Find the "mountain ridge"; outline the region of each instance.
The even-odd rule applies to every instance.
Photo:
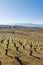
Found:
[[[14,23],[10,24],[2,25],[0,23],[0,28],[4,28],[3,27],[7,28],[12,27],[10,28],[14,27],[12,28],[17,27],[43,27],[43,24],[39,24],[27,23],[17,23],[13,24]]]

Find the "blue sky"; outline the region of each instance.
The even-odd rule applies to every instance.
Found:
[[[7,24],[20,23],[32,23],[39,24],[43,24],[43,0],[0,0],[0,24]]]

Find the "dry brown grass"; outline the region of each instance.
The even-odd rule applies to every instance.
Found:
[[[1,29],[0,32],[0,60],[2,63],[2,65],[43,65],[43,30],[42,32],[43,28],[42,29],[40,28],[15,28],[13,29]],[[14,33],[11,32],[16,32]],[[8,32],[9,30],[9,34]],[[2,32],[3,31],[5,32]],[[38,33],[39,33],[39,34],[38,35]]]

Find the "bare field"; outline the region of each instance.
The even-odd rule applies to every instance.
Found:
[[[21,28],[10,28],[12,29],[8,28],[10,29],[5,28],[1,29],[0,27],[0,65],[2,62],[2,65],[43,65],[43,28],[33,28],[29,27],[31,28],[26,27],[28,28],[24,27],[26,28],[23,27]]]

